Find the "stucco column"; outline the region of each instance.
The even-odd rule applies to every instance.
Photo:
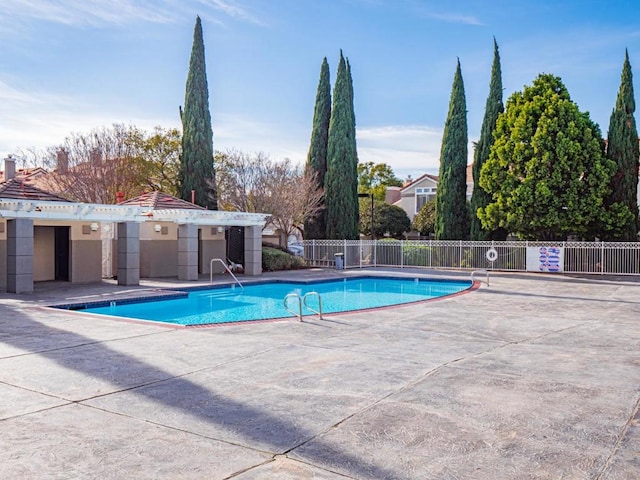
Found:
[[[178,226],[178,280],[198,280],[198,225],[184,224]]]
[[[140,275],[140,224],[133,222],[122,222],[117,224],[117,277],[119,285],[139,285]]]
[[[245,250],[244,257],[245,260],[244,271],[246,275],[260,275],[262,272],[262,229],[258,226],[251,226],[249,227],[245,227],[244,240],[244,246]]]
[[[33,281],[34,228],[32,219],[14,219],[7,221],[7,291],[14,293],[32,293],[34,288]]]

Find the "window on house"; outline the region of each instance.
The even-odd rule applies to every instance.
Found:
[[[436,195],[436,191],[437,187],[426,187],[424,188],[416,188],[415,192],[416,208],[415,213],[417,214],[427,201],[435,199]]]

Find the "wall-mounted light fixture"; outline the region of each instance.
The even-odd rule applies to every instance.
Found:
[[[157,224],[154,227],[154,231],[159,233],[160,231],[161,233],[161,225]]]
[[[91,231],[97,231],[99,228],[99,224],[95,222],[94,222],[90,224]]]
[[[217,232],[219,233],[223,233],[224,231],[224,227],[220,226],[217,227]]]

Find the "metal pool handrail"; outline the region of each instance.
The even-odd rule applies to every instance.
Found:
[[[474,278],[476,274],[482,274],[486,275],[486,279],[485,281],[487,286],[489,286],[489,271],[484,269],[480,270],[476,270],[471,273],[471,281],[474,282],[475,280],[475,278]]]
[[[322,320],[322,301],[321,297],[319,293],[314,291],[312,291],[305,294],[302,299],[303,305],[309,310],[318,315],[321,320]],[[317,311],[310,307],[307,303],[307,297],[309,297],[310,296],[317,296],[318,298],[318,311]]]
[[[210,283],[214,282],[213,281],[213,265],[214,261],[218,261],[219,262],[223,265],[225,269],[233,278],[243,291],[244,291],[244,288],[242,284],[228,267],[227,265],[222,259],[218,258],[212,258],[210,262]]]
[[[298,316],[300,322],[301,320],[302,322],[302,299],[299,294],[295,293],[289,293],[284,297],[283,301],[283,305],[285,309],[285,310],[294,315]],[[288,299],[291,298],[296,298],[298,301],[298,313],[289,308],[288,303]]]

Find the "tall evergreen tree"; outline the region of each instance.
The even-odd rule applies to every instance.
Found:
[[[357,152],[355,134],[355,119],[353,103],[353,90],[350,72],[341,51],[333,97],[333,104],[329,129],[327,156],[327,172],[325,182],[325,200],[327,216],[327,239],[358,239],[359,207],[357,193]]]
[[[491,201],[491,196],[481,187],[479,182],[481,168],[489,157],[490,151],[494,141],[493,134],[498,116],[504,111],[502,92],[502,84],[500,58],[497,42],[494,37],[494,55],[491,73],[490,88],[485,108],[485,113],[478,142],[474,154],[474,161],[472,169],[474,185],[471,200],[470,216],[471,226],[471,240],[481,241],[488,240],[505,240],[508,232],[501,228],[494,230],[483,229],[481,222],[477,215],[478,209],[486,207]]]
[[[331,114],[331,99],[329,66],[325,56],[322,63],[317,91],[313,121],[310,148],[308,154],[306,167],[309,171],[314,172],[318,188],[323,188],[327,169],[327,153],[329,126]],[[306,221],[304,225],[304,234],[306,239],[326,239],[326,211],[324,207],[315,217]]]
[[[634,116],[635,104],[632,73],[627,49],[625,52],[625,59],[621,76],[621,82],[615,107],[611,115],[608,134],[607,157],[617,163],[617,171],[612,181],[612,192],[606,203],[610,205],[617,203],[626,205],[633,214],[633,219],[623,227],[621,235],[611,240],[630,241],[637,241],[637,235],[639,227],[637,193],[640,151],[639,150],[638,135]]]
[[[217,194],[215,184],[215,173],[213,149],[213,137],[209,104],[208,86],[206,74],[205,55],[201,20],[197,16],[194,31],[193,43],[186,85],[184,111],[180,111],[183,128],[181,164],[179,176],[180,194],[182,199],[190,201],[195,190],[195,203],[217,211]]]
[[[359,190],[358,173],[358,168],[359,160],[357,151],[356,134],[356,118],[354,106],[354,93],[353,82],[350,63],[348,58],[346,58],[346,64],[349,92],[349,102],[351,118],[351,121],[349,125],[349,138],[353,140],[350,142],[351,152],[350,156],[352,161],[348,174],[350,179],[354,176],[355,180],[349,182],[352,188],[352,196],[354,203],[353,207],[356,215],[356,223],[358,230],[358,236],[355,238],[359,238],[359,218],[360,204],[358,194]]]
[[[466,201],[466,178],[467,144],[468,134],[467,130],[466,103],[463,81],[460,64],[458,60],[451,93],[448,115],[445,124],[443,135],[440,158],[439,180],[436,195],[436,211],[435,230],[436,240],[455,240],[466,239],[469,233],[468,212]]]

